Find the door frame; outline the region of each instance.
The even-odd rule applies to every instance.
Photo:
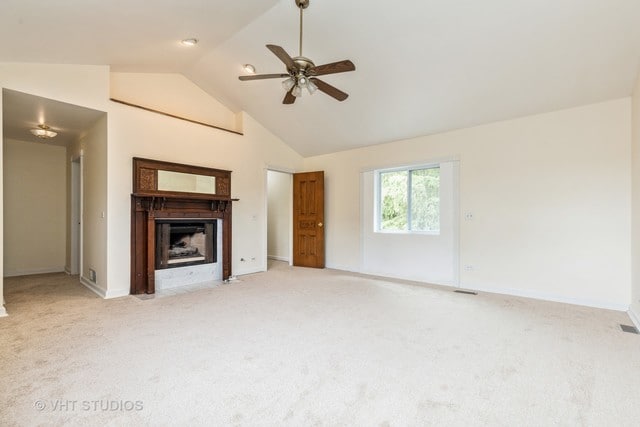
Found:
[[[263,174],[264,180],[264,213],[264,225],[265,223],[262,242],[263,252],[262,261],[263,259],[262,271],[268,271],[268,199],[269,195],[268,186],[268,171],[282,173],[290,175],[289,201],[293,204],[293,174],[298,172],[292,169],[269,165],[265,165]],[[288,262],[289,266],[293,266],[293,209],[289,209],[289,220],[288,235],[289,245]]]
[[[71,180],[70,195],[71,206],[70,225],[70,234],[69,232],[70,244],[69,275],[82,275],[83,269],[83,175],[84,163],[82,151],[80,155],[71,158],[70,165],[71,171],[70,176]]]

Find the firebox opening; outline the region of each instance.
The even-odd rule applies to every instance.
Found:
[[[157,223],[157,232],[156,269],[162,269],[217,262],[216,246],[217,220],[203,222],[184,222],[170,221]]]
[[[168,250],[169,254],[168,264],[172,264],[197,261],[204,261],[206,251],[205,242],[206,236],[204,224],[189,224],[187,225],[174,225],[170,227],[170,242]]]

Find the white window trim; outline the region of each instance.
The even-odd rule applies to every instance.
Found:
[[[381,228],[382,218],[382,213],[380,208],[381,202],[381,188],[380,177],[382,173],[408,171],[407,186],[407,226],[411,227],[411,171],[419,170],[440,168],[441,162],[431,163],[408,165],[398,167],[375,169],[374,172],[374,229],[374,233],[408,235],[429,235],[436,236],[440,235],[440,228],[436,231],[431,230],[427,231],[417,230],[384,230]]]

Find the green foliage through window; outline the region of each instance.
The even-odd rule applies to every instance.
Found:
[[[379,230],[384,231],[402,231],[439,232],[440,200],[439,188],[440,180],[440,168],[435,166],[430,168],[401,170],[385,172],[379,172],[379,215]]]

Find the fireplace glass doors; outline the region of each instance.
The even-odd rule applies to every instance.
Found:
[[[156,220],[156,269],[162,269],[180,267],[217,262],[217,220]]]

